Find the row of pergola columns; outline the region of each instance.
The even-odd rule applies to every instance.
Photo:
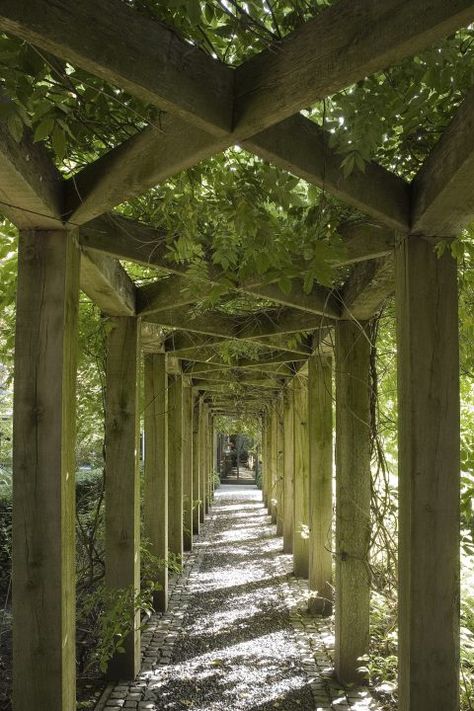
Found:
[[[75,406],[80,254],[75,235],[62,231],[24,232],[20,234],[15,365],[14,411],[13,654],[13,702],[15,711],[24,711],[39,707],[54,711],[75,711],[75,428]],[[154,594],[154,604],[158,611],[166,611],[168,599],[168,555],[180,556],[192,547],[193,534],[197,534],[213,496],[213,423],[210,409],[183,373],[169,372],[166,353],[148,353],[142,358],[137,317],[111,317],[107,325],[107,350],[105,428],[106,449],[105,542],[106,587],[110,591],[127,589],[140,590],[140,533],[142,527],[152,553],[163,562],[156,575],[160,588]],[[140,667],[140,616],[138,610],[129,621],[130,633],[123,643],[124,653],[117,653],[108,666],[109,679],[133,679]],[[144,463],[143,520],[140,513],[139,432],[141,379],[143,375]]]
[[[20,234],[14,396],[14,526],[13,559],[14,711],[43,707],[53,711],[72,711],[75,707],[75,515],[74,494],[75,396],[79,275],[79,251],[74,233],[59,231]],[[429,240],[411,236],[396,248],[396,290],[398,334],[399,484],[399,602],[400,710],[406,711],[458,710],[459,608],[459,383],[456,264],[448,252],[438,258]],[[336,479],[335,541],[331,540],[333,423],[332,363],[328,357],[311,356],[308,379],[298,375],[269,410],[264,429],[264,499],[283,538],[286,552],[293,551],[295,572],[309,579],[313,611],[327,613],[330,607],[332,584],[335,588],[336,640],[336,672],[343,681],[353,681],[368,646],[370,574],[367,557],[370,532],[369,366],[370,344],[365,323],[339,321],[335,327]],[[183,374],[167,372],[165,353],[146,355],[144,368],[145,458],[144,529],[153,551],[161,560],[189,548],[212,498],[215,442],[210,407],[197,397]],[[139,380],[141,376],[138,320],[134,317],[110,318],[107,342],[106,466],[106,581],[108,588],[138,587],[140,566],[140,485],[138,463]],[[134,615],[123,653],[113,660],[108,671],[112,678],[132,678],[139,667],[139,619]],[[167,608],[167,568],[162,569],[155,602],[159,610]]]
[[[413,236],[402,241],[396,249],[396,282],[398,367],[399,475],[399,640],[400,710],[405,711],[432,711],[433,707],[456,711],[459,707],[459,381],[456,261],[447,253],[438,258],[430,240]],[[293,554],[294,575],[308,579],[310,611],[328,615],[335,600],[335,671],[343,683],[358,682],[369,650],[371,499],[370,355],[372,346],[367,322],[341,321],[336,324],[333,353],[316,353],[309,359],[307,375],[298,374],[280,395],[269,405],[263,420],[263,500],[283,536],[284,552]]]

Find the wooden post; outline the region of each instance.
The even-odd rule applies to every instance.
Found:
[[[276,443],[276,475],[277,479],[276,484],[277,510],[276,512],[277,536],[283,536],[284,502],[284,459],[283,402],[282,396],[279,396],[276,402],[276,420],[277,424]]]
[[[200,523],[203,523],[205,518],[205,513],[207,513],[206,504],[206,478],[205,455],[205,443],[204,420],[204,415],[205,405],[202,401],[201,404],[199,418],[199,452],[200,488],[200,499],[201,503],[200,510]]]
[[[269,423],[269,414],[267,409],[263,420],[262,433],[263,463],[262,486],[262,492],[264,505],[269,511],[270,501],[270,464],[269,441],[269,434],[270,430]]]
[[[284,508],[283,531],[283,548],[284,552],[289,554],[293,552],[294,519],[294,413],[293,392],[293,388],[288,388],[285,394],[284,403]]]
[[[183,546],[185,551],[189,551],[192,549],[193,533],[193,454],[192,450],[193,446],[193,403],[192,386],[187,384],[183,387],[183,493]]]
[[[316,353],[309,360],[309,381],[308,385],[309,403],[309,436],[310,458],[309,489],[310,527],[309,587],[310,591],[309,610],[314,614],[330,615],[332,611],[332,488],[333,460],[332,373],[332,362],[330,358]]]
[[[108,320],[106,386],[106,425],[105,429],[106,459],[105,526],[106,586],[109,591],[122,590],[133,590],[136,595],[140,589],[140,484],[138,464],[138,438],[139,434],[138,419],[138,320],[134,317],[115,317]],[[123,643],[124,652],[115,654],[109,664],[107,674],[110,679],[134,678],[140,667],[140,613],[137,609],[130,618],[130,632]]]
[[[79,287],[79,253],[75,235],[61,231],[32,231],[20,233],[19,247],[16,325],[13,462],[13,704],[16,711],[29,711],[39,707],[53,711],[76,711],[75,680],[75,406],[77,322]]]
[[[277,483],[277,469],[278,431],[278,420],[276,402],[275,400],[272,404],[270,416],[269,450],[270,466],[270,511],[272,524],[277,524],[277,511],[279,503],[277,496],[278,492],[277,491],[278,486]]]
[[[209,512],[209,470],[208,464],[209,460],[208,453],[209,448],[208,443],[208,406],[203,403],[201,420],[202,454],[202,467],[201,471],[202,475],[202,488],[204,507],[204,515]]]
[[[208,421],[208,467],[209,477],[208,481],[209,505],[213,502],[214,496],[214,479],[213,472],[214,457],[213,453],[214,435],[213,419],[208,409],[207,423]]]
[[[166,353],[145,354],[144,363],[145,397],[144,425],[145,429],[144,509],[144,529],[145,535],[150,544],[152,553],[164,562],[163,568],[158,572],[156,581],[161,589],[154,592],[153,600],[156,611],[166,611],[168,600],[168,571],[167,567],[168,553],[168,385],[166,366]]]
[[[370,348],[366,325],[351,321],[340,321],[336,327],[336,464],[337,468],[336,485],[336,587],[335,661],[337,678],[345,684],[362,680],[363,676],[359,670],[363,663],[359,659],[368,653],[370,583],[368,562],[370,531],[370,459],[369,372]]]
[[[200,460],[201,456],[200,445],[200,424],[201,400],[197,399],[193,409],[193,498],[194,502],[193,511],[193,533],[197,535],[200,531],[200,524],[201,520],[200,513],[202,508],[201,503],[202,496],[201,492],[200,469]]]
[[[295,454],[294,469],[294,523],[293,546],[294,574],[298,577],[307,578],[309,573],[309,461],[308,420],[308,405],[307,378],[299,377],[295,380],[294,389],[294,450]]]
[[[436,708],[445,711],[457,711],[459,707],[459,565],[460,427],[457,283],[456,263],[447,250],[440,259],[434,252],[433,244],[418,236],[411,236],[396,249],[396,284],[398,331],[399,449],[399,640],[400,711],[431,711]]]
[[[169,541],[169,551],[180,558],[183,554],[183,428],[183,381],[181,375],[168,375],[168,450],[169,493],[169,507],[168,511],[169,521],[168,531]]]

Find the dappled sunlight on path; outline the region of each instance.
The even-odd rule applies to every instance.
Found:
[[[333,640],[328,621],[312,619],[305,611],[306,583],[292,577],[292,557],[283,554],[281,539],[277,537],[261,501],[261,493],[254,486],[221,486],[217,492],[212,512],[186,561],[183,573],[174,585],[167,614],[154,616],[143,638],[143,671],[134,684],[120,683],[107,700],[107,711],[123,708],[148,709],[152,711],[269,711],[275,709],[309,711],[336,709],[376,709],[366,691],[353,691],[348,695],[331,680],[332,665],[328,652]]]

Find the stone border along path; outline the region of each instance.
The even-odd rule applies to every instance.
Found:
[[[306,611],[307,583],[292,576],[292,556],[282,554],[281,538],[277,538],[261,500],[261,493],[253,486],[231,486],[219,487],[209,516],[195,540],[193,551],[185,555],[183,572],[172,584],[168,612],[153,615],[142,636],[142,671],[133,683],[121,681],[113,689],[105,702],[105,711],[128,709],[156,711],[294,711],[365,710],[378,708],[366,689],[344,691],[331,679],[333,634],[330,620],[310,616]]]

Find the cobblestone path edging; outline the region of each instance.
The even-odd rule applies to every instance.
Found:
[[[171,582],[169,607],[166,613],[153,615],[142,635],[142,667],[140,675],[133,682],[121,681],[111,691],[105,703],[105,711],[128,709],[156,711],[268,711],[272,709],[310,711],[377,709],[366,690],[343,690],[335,683],[331,675],[333,635],[331,621],[309,615],[307,611],[307,582],[293,578],[291,556],[283,555],[280,541],[262,505],[260,493],[253,487],[223,486],[216,493],[216,500],[190,553],[185,554],[182,574]]]

